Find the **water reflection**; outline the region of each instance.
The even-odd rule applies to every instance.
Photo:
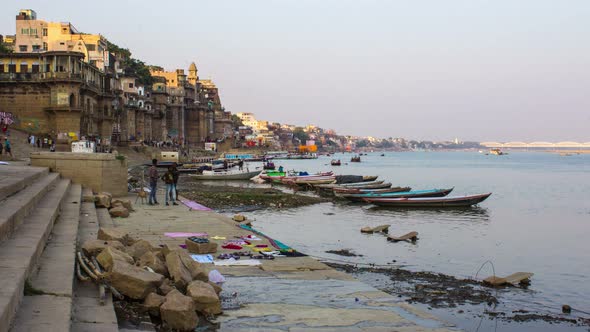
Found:
[[[474,207],[445,209],[437,208],[423,208],[419,209],[411,208],[400,208],[394,209],[383,207],[371,206],[364,209],[366,213],[373,216],[388,217],[394,217],[408,219],[434,219],[451,220],[477,222],[490,222],[490,213],[488,208]]]

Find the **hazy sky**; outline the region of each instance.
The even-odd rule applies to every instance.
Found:
[[[417,139],[509,140],[590,141],[590,1],[586,0],[399,0],[191,0],[175,1],[104,0],[97,2],[55,0],[9,1],[3,5],[0,20],[0,34],[14,34],[15,16],[20,8],[35,9],[40,19],[72,22],[80,31],[103,34],[110,40],[131,50],[136,58],[171,69],[188,67],[191,61],[196,61],[201,78],[211,78],[216,82],[226,109],[232,112],[254,112],[259,119],[302,125],[309,123],[336,130],[342,134],[403,137]]]

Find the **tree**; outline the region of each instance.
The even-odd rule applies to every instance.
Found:
[[[148,66],[143,62],[137,59],[129,58],[124,61],[123,65],[125,68],[125,74],[131,76],[137,77],[139,83],[146,85],[152,85],[154,81]]]
[[[300,127],[296,127],[293,131],[293,137],[299,139],[299,141],[303,144],[309,139],[309,135],[304,131],[304,128]]]
[[[13,50],[5,44],[4,43],[0,43],[0,54],[8,54],[13,53]]]
[[[232,114],[231,118],[232,122],[232,126],[235,128],[237,128],[244,125],[240,117],[239,118],[236,114]]]
[[[369,145],[369,141],[365,139],[361,140],[360,140],[356,143],[356,147],[360,148],[365,147],[367,147]]]

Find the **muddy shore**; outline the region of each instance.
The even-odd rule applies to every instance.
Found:
[[[210,185],[197,182],[188,182],[188,181],[179,186],[179,194],[215,210],[219,212],[234,212],[253,211],[268,208],[291,208],[298,207],[330,201],[328,199],[302,194],[293,194],[284,192],[274,188],[268,188],[242,187],[226,185]]]
[[[562,324],[583,327],[590,327],[590,320],[578,317],[563,315],[553,315],[541,313],[530,312],[526,310],[500,311],[497,306],[502,300],[501,293],[497,289],[488,287],[478,280],[466,279],[459,279],[445,274],[430,272],[416,272],[394,267],[360,267],[355,265],[325,262],[328,265],[338,270],[346,272],[359,279],[389,294],[402,298],[409,303],[426,305],[430,308],[439,308],[453,310],[462,315],[468,311],[467,306],[483,308],[483,315],[509,322],[519,323],[526,322],[542,321],[552,324]]]

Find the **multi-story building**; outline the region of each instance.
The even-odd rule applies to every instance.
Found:
[[[93,65],[102,70],[108,65],[109,55],[107,48],[107,41],[102,35],[81,33],[70,23],[58,22],[50,22],[38,19],[34,10],[28,9],[22,9],[16,17],[16,34],[14,50],[15,53],[35,53],[47,51],[72,51],[79,52],[84,54],[84,61]]]

